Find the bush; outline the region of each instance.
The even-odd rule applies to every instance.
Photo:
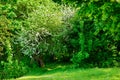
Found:
[[[17,10],[17,1],[19,0],[13,0],[15,1],[11,0],[1,0],[0,3],[0,66],[2,69],[1,73],[2,72],[6,75],[1,76],[4,78],[17,77],[21,75],[25,72],[27,71],[23,70],[23,69],[25,65],[24,65],[20,62],[14,58],[14,54],[12,54],[16,51],[13,49],[14,43],[13,43],[14,41],[14,37],[15,39],[19,31],[20,33],[21,29],[22,22],[18,20],[21,18],[16,18],[19,16],[16,14]]]
[[[25,24],[26,28],[25,26],[23,30],[19,35],[18,40],[20,44],[22,53],[31,57],[32,59],[33,55],[32,57],[33,54],[42,55],[45,61],[48,61],[56,59],[59,61],[63,59],[66,55],[68,58],[69,54],[67,52],[67,48],[65,42],[67,42],[67,31],[70,28],[63,25],[67,25],[69,26],[68,20],[71,18],[74,13],[74,11],[72,11],[72,8],[68,6],[68,7],[64,5],[61,6],[54,2],[50,0],[46,0],[48,1],[40,1],[40,4],[37,9],[36,9],[31,13],[29,15],[27,20],[25,20],[29,23],[26,25]]]
[[[75,16],[71,22],[72,22],[73,28],[70,34],[71,35],[70,38],[71,38],[70,43],[71,47],[73,47],[72,49],[75,53],[79,53],[76,56],[80,54],[79,52],[87,52],[89,56],[90,57],[85,58],[81,57],[81,58],[80,60],[77,56],[76,59],[77,60],[79,60],[75,63],[81,63],[81,60],[82,59],[84,62],[92,64],[95,66],[103,67],[118,66],[120,58],[117,58],[120,56],[119,54],[119,50],[117,49],[119,45],[119,39],[120,41],[119,35],[120,37],[119,30],[119,20],[118,16],[120,16],[119,13],[118,9],[120,8],[120,4],[116,2],[104,1],[89,1],[86,3],[81,3],[80,8]],[[75,57],[73,55],[73,64],[75,59]]]
[[[5,74],[0,77],[3,77],[5,79],[12,78],[16,78],[22,76],[27,72],[28,72],[28,67],[26,65],[25,66],[23,62],[19,62],[16,60],[15,60],[11,62],[2,62],[2,64],[4,67],[3,66],[3,71],[1,71]]]

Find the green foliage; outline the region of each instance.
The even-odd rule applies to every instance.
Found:
[[[25,65],[23,64],[25,63],[19,62],[16,60],[9,62],[2,62],[2,64],[4,67],[2,73],[3,71],[4,75],[0,76],[6,79],[9,78],[16,78],[24,75],[28,70],[27,68],[29,68]]]
[[[111,2],[107,1],[103,3],[104,2],[98,3],[101,1],[91,1],[87,3],[82,2],[80,8],[75,16],[75,17],[72,21],[73,27],[73,31],[71,31],[71,46],[75,47],[73,49],[73,50],[79,53],[79,51],[83,51],[88,53],[89,55],[90,56],[86,59],[85,57],[84,61],[87,63],[91,63],[97,66],[101,67],[105,67],[114,66],[112,65],[118,66],[120,58],[117,58],[120,56],[119,53],[119,48],[118,50],[119,44],[119,39],[120,41],[119,35],[120,37],[119,31],[120,25],[119,21],[120,19],[118,17],[120,16],[119,14],[120,12],[117,10],[120,8],[120,4],[115,2]],[[114,49],[110,49],[113,47],[115,47]],[[115,55],[117,56],[112,56]],[[115,60],[115,64],[114,62]]]
[[[76,65],[76,67],[82,66],[88,64],[91,66],[106,67],[116,66],[120,66],[120,35],[119,31],[120,27],[120,13],[119,8],[120,10],[120,5],[119,0],[112,0],[108,1],[102,0],[80,0],[82,1],[75,0],[57,0],[59,1],[53,0],[59,3],[56,3],[51,0],[0,0],[0,68],[4,74],[7,74],[5,76],[1,76],[8,78],[13,77],[15,78],[21,76],[27,72],[26,68],[26,64],[29,65],[33,65],[29,63],[31,58],[32,59],[34,54],[38,55],[37,57],[41,56],[46,62],[58,61],[65,62],[69,62],[71,57],[71,61]],[[76,8],[76,5],[80,7]],[[75,1],[75,3],[71,3]],[[79,3],[75,4],[77,2],[76,1]]]
[[[3,73],[5,73],[2,76],[3,78],[18,77],[22,75],[26,72],[25,65],[22,65],[24,64],[20,61],[16,60],[15,56],[14,55],[15,50],[13,49],[14,43],[13,44],[14,40],[14,39],[19,31],[21,31],[21,24],[22,22],[17,19],[15,19],[19,16],[16,14],[17,6],[17,0],[1,0],[0,3],[0,68],[1,68]]]
[[[4,57],[4,56],[7,51],[5,48],[5,47],[7,43],[6,44],[7,39],[10,43],[11,39],[12,37],[13,39],[13,37],[16,33],[15,34],[15,30],[17,30],[15,26],[14,28],[13,21],[12,19],[15,17],[15,13],[13,11],[13,7],[12,9],[11,4],[2,5],[1,3],[0,12],[0,49],[1,47],[0,52],[0,57]],[[6,60],[4,58],[0,58],[2,60]],[[10,45],[11,47],[11,42]]]
[[[56,34],[58,30],[56,29],[59,29],[61,26],[62,20],[62,16],[60,15],[62,15],[60,10],[60,6],[52,1],[50,0],[43,1],[45,0],[41,1],[39,7],[32,12],[29,16],[28,20],[31,24],[30,25],[30,29],[43,28],[47,29],[47,30],[55,33],[56,31]]]
[[[84,64],[83,60],[89,57],[89,54],[86,52],[79,52],[76,54],[74,54],[72,59],[71,60],[75,65],[75,67],[83,67],[83,63]],[[81,65],[80,66],[80,64],[81,64]]]
[[[54,32],[57,30],[52,28],[57,28],[61,23],[61,19],[59,13],[61,12],[57,9],[59,9],[59,6],[50,0],[45,0],[47,1],[41,0],[34,1],[30,0],[32,1],[24,0],[26,1],[20,1],[19,7],[20,6],[22,6],[17,14],[20,14],[22,11],[23,15],[19,18],[22,19],[24,19],[23,26],[22,24],[22,29],[15,41],[17,43],[16,46],[18,46],[19,53],[20,54],[26,55],[30,57],[31,58],[33,58],[34,53],[35,54],[39,56],[45,56],[49,55],[50,43],[52,35],[52,31],[54,30]],[[23,7],[25,7],[25,10],[23,10]],[[14,55],[18,55],[18,53],[16,54]],[[31,65],[32,67],[32,64],[28,64]]]
[[[10,42],[8,41],[10,40],[6,40],[6,45],[5,43],[6,47],[5,45],[6,51],[5,55],[6,53],[7,55],[7,60],[5,61],[1,61],[2,67],[3,65],[3,69],[2,73],[4,73],[4,75],[0,76],[4,78],[9,78],[14,77],[15,78],[21,76],[27,72],[26,66],[22,63],[17,61],[18,60],[13,60],[13,56]]]
[[[65,26],[67,25],[69,26],[68,20],[71,18],[74,13],[74,10],[69,6],[61,5],[61,6],[54,2],[50,0],[46,0],[48,1],[41,1],[39,7],[33,11],[33,12],[29,14],[28,19],[26,21],[27,25],[24,25],[24,27],[22,31],[19,35],[21,35],[18,37],[18,41],[20,44],[22,53],[31,57],[32,57],[32,54],[44,55],[45,59],[45,60],[49,61],[53,59],[57,59],[59,61],[65,58],[64,57],[64,56],[68,57],[70,55],[67,52],[67,48],[65,43],[67,40],[67,33],[69,29],[70,28]]]
[[[47,37],[50,38],[47,36],[50,36],[50,34],[47,30],[43,28],[40,28],[35,31],[31,30],[27,30],[26,32],[20,34],[20,37],[18,39],[20,43],[20,46],[23,48],[21,50],[23,54],[30,56],[33,54],[40,54],[38,53],[44,54],[48,49],[49,44],[48,44],[46,39]]]

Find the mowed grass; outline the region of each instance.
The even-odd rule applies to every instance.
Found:
[[[22,77],[15,79],[13,80],[120,80],[120,68],[92,68],[86,69],[80,68],[76,69],[72,68],[69,66],[62,65],[58,65],[55,67],[54,67],[55,65],[52,65],[54,66],[49,68],[47,67],[43,69],[41,68],[35,68],[31,70],[28,74]]]

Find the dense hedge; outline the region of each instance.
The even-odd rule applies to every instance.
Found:
[[[76,53],[76,55],[74,55],[72,61],[75,63],[82,64],[81,62],[85,62],[84,64],[89,63],[95,65],[93,66],[105,67],[116,66],[120,66],[119,64],[120,58],[120,48],[119,50],[120,42],[120,32],[119,34],[120,26],[120,13],[119,8],[120,10],[120,4],[116,2],[112,2],[106,1],[107,2],[97,1],[90,1],[86,3],[82,2],[80,8],[75,16],[75,17],[72,22],[73,26],[73,30],[70,35],[71,36],[71,40],[70,42],[73,48],[73,49]]]
[[[16,60],[14,57],[14,53],[15,51],[13,47],[14,45],[14,39],[21,30],[21,27],[22,23],[19,19],[21,18],[18,18],[17,11],[18,6],[17,1],[17,0],[12,1],[8,0],[0,0],[0,73],[5,73],[2,75],[0,75],[0,79],[4,78],[17,77],[23,75],[25,72],[26,74],[26,69],[24,65],[21,61]]]

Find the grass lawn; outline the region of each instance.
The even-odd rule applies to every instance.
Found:
[[[16,80],[120,80],[120,68],[98,68],[82,69],[83,68],[76,69],[72,68],[69,66],[62,65],[58,65],[55,67],[49,67],[49,68],[47,67],[43,69],[38,68],[32,69],[29,73],[22,77],[15,79]]]

